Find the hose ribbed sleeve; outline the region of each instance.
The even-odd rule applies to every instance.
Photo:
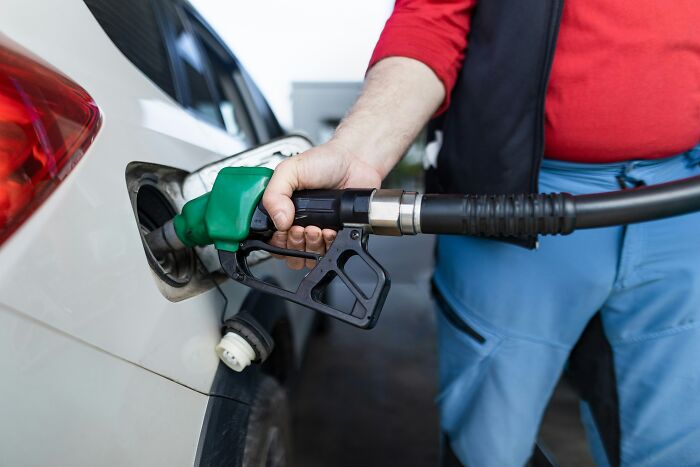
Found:
[[[565,234],[571,233],[575,227],[576,210],[574,197],[567,193],[552,194],[484,195],[423,195],[420,217],[420,225],[422,233],[443,234],[464,234],[480,236],[520,237],[525,236]]]

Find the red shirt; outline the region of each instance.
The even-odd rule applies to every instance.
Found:
[[[700,0],[566,0],[546,98],[545,136],[547,157],[578,162],[610,162],[634,159],[659,158],[683,152],[700,142]],[[449,96],[468,48],[467,39],[471,15],[478,0],[397,0],[392,16],[388,20],[371,59],[370,66],[387,56],[403,56],[420,60],[431,68],[443,83]],[[448,96],[439,112],[449,105]]]

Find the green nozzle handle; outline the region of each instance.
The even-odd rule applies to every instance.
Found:
[[[261,167],[226,167],[219,172],[211,191],[186,203],[181,213],[174,218],[173,222],[176,234],[183,244],[189,247],[214,244],[218,250],[237,251],[240,242],[248,236],[252,216],[273,173],[272,169]]]

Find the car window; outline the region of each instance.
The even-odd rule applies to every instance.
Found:
[[[210,73],[216,89],[218,107],[223,119],[226,131],[238,138],[243,139],[249,146],[258,142],[251,119],[239,90],[234,80],[234,75],[238,73],[235,61],[218,42],[215,38],[210,35],[203,25],[195,18],[190,17],[195,33],[200,41],[202,49],[207,58],[210,69]]]
[[[173,98],[177,99],[176,90],[163,36],[157,17],[150,2],[139,0],[84,0],[86,5],[107,35],[121,52],[154,83]]]
[[[208,62],[195,35],[186,22],[184,14],[178,7],[170,2],[164,2],[164,8],[172,29],[171,42],[171,49],[180,71],[180,78],[184,85],[184,95],[182,100],[184,105],[192,109],[204,120],[214,125],[224,128],[224,122],[207,76]]]
[[[282,136],[284,132],[264,96],[255,83],[245,70],[241,68],[240,78],[242,85],[246,87],[250,95],[263,124],[267,139],[273,139]]]
[[[154,83],[184,106],[193,110],[199,118],[222,129],[251,145],[280,136],[283,132],[269,106],[256,86],[232,55],[209,30],[196,14],[191,14],[187,5],[173,0],[155,1],[133,0],[83,0],[103,29],[120,51]]]

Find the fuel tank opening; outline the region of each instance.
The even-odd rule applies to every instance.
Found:
[[[140,186],[136,196],[137,214],[141,236],[149,263],[156,274],[163,280],[173,287],[181,287],[187,284],[192,277],[195,266],[195,259],[194,252],[189,248],[176,251],[165,252],[161,250],[156,252],[151,249],[145,239],[148,234],[162,226],[176,214],[171,204],[165,196],[154,186],[146,183]]]

